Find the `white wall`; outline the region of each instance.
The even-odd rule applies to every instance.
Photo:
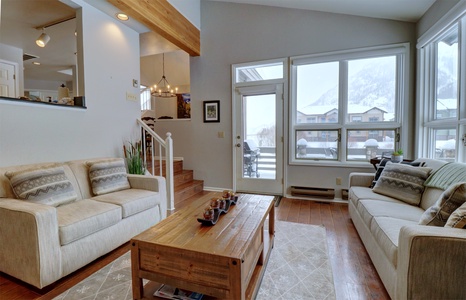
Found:
[[[126,101],[126,92],[138,94],[138,89],[132,87],[132,78],[139,80],[139,40],[138,33],[89,5],[81,0],[74,1],[82,6],[83,28],[85,94],[87,109],[64,108],[45,105],[19,104],[6,100],[0,100],[0,166],[52,161],[60,161],[84,158],[111,156],[122,156],[122,142],[138,137],[136,119],[141,116],[139,102]]]
[[[200,14],[200,1],[202,0],[168,0],[169,3],[174,7],[190,21],[193,25],[199,29],[200,29],[201,25]]]
[[[195,177],[205,180],[206,187],[228,188],[232,186],[232,163],[231,76],[231,64],[331,51],[404,42],[410,42],[415,45],[415,25],[410,23],[319,12],[240,4],[214,2],[202,0],[201,5],[201,56],[191,58],[191,100],[192,118],[190,122],[157,123],[156,128],[162,134],[171,130],[174,140],[175,156],[184,156],[186,167],[195,171]],[[335,177],[343,177],[343,187],[346,187],[349,172],[361,169],[316,167],[288,166],[288,181],[287,186],[296,185],[335,187]],[[202,123],[202,100],[221,100],[221,123]],[[225,139],[217,138],[218,131],[225,131]],[[410,70],[414,74],[414,56]],[[413,87],[410,92],[410,99],[413,104]],[[366,170],[373,171],[373,166],[368,166]],[[411,82],[414,88],[413,78]]]
[[[423,34],[438,21],[452,8],[461,0],[447,0],[449,1],[441,0],[437,0],[429,9],[417,23],[417,35],[419,38]]]

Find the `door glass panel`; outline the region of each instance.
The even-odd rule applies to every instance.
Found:
[[[243,128],[244,132],[243,155],[243,178],[276,179],[276,94],[270,94],[266,95],[243,96]]]
[[[277,63],[258,65],[253,66],[241,67],[236,69],[236,83],[245,82],[249,82],[266,80],[279,79],[283,78],[283,63]]]

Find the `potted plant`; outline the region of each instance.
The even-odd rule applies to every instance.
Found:
[[[392,162],[402,162],[403,160],[403,151],[402,149],[398,149],[398,150],[392,152],[391,159]]]
[[[125,157],[127,161],[128,171],[129,174],[135,174],[144,175],[146,170],[146,168],[144,160],[143,161],[142,145],[141,141],[139,141],[134,143],[129,141],[129,145],[128,150],[125,145],[123,145],[124,153]]]

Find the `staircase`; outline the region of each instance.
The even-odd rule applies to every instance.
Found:
[[[174,193],[175,207],[182,202],[191,197],[198,194],[203,192],[204,184],[203,180],[195,180],[193,170],[183,170],[183,160],[174,160],[173,168],[174,170]],[[154,170],[155,175],[160,175],[160,168],[159,161],[155,161]],[[165,176],[165,160],[162,163],[162,175]],[[151,166],[151,162],[148,161],[147,164],[150,172]]]

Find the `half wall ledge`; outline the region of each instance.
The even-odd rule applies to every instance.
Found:
[[[70,105],[54,103],[39,101],[28,100],[15,98],[5,97],[0,97],[0,104],[16,104],[29,106],[44,105],[50,107],[60,108],[64,108],[86,110],[87,108],[85,105],[84,95],[79,97],[75,97],[74,100],[75,105]]]

